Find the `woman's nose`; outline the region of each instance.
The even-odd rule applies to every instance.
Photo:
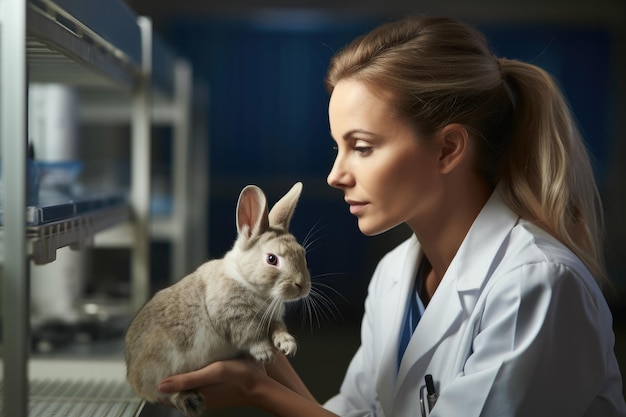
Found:
[[[347,185],[348,175],[339,156],[337,156],[333,164],[333,166],[327,177],[327,183],[332,187],[337,188],[341,188]]]

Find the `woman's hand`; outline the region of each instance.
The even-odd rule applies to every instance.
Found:
[[[264,364],[249,358],[227,360],[213,363],[199,370],[166,378],[159,386],[159,390],[166,395],[181,391],[194,390],[204,395],[204,404],[206,409],[229,407],[250,406],[262,409],[278,417],[335,417],[337,416],[321,407],[315,400],[283,354],[277,352],[276,359],[271,363],[267,365],[268,373]]]
[[[255,389],[264,379],[269,379],[266,374],[264,364],[251,358],[244,358],[216,362],[196,371],[169,377],[162,381],[158,387],[161,392],[167,394],[189,390],[195,390],[203,395],[206,409],[215,408],[245,406],[255,406],[256,402],[254,397]]]

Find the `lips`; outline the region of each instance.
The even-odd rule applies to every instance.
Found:
[[[349,209],[351,214],[355,215],[362,211],[365,207],[368,204],[365,202],[355,201],[346,199],[346,203],[349,205]]]

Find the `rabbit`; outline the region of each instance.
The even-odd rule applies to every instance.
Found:
[[[199,369],[213,362],[248,355],[259,361],[268,362],[273,360],[276,348],[288,355],[295,355],[297,348],[296,340],[288,331],[283,319],[284,303],[307,297],[312,287],[305,256],[305,250],[287,230],[302,189],[302,183],[298,182],[274,206],[269,213],[266,198],[262,190],[254,185],[245,186],[239,197],[236,212],[237,238],[232,248],[220,259],[210,260],[176,283],[158,292],[139,311],[131,321],[125,336],[125,357],[127,369],[127,379],[138,396],[149,402],[169,402],[189,417],[196,417],[203,413],[203,396],[199,393],[190,391],[167,395],[158,392],[158,384],[166,377]]]

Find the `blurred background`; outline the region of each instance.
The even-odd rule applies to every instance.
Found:
[[[326,185],[325,179],[332,163],[333,154],[327,119],[327,94],[322,83],[330,57],[351,39],[388,20],[415,13],[452,16],[477,26],[486,34],[497,55],[531,62],[546,69],[560,82],[590,148],[605,207],[607,227],[607,261],[616,290],[608,295],[615,317],[618,354],[623,367],[626,363],[626,311],[622,294],[626,289],[626,202],[626,135],[622,125],[626,107],[626,3],[622,0],[526,0],[518,3],[493,0],[279,1],[231,0],[227,2],[126,0],[138,14],[151,17],[156,28],[192,63],[195,73],[208,81],[208,106],[206,110],[208,154],[208,257],[218,257],[228,250],[234,238],[234,209],[239,190],[248,183],[256,183],[266,191],[271,205],[296,181],[304,181],[304,190],[291,227],[301,241],[310,235],[309,266],[316,286],[324,295],[312,317],[295,308],[290,315],[291,327],[302,344],[294,363],[321,402],[336,392],[348,362],[358,344],[359,321],[368,280],[380,256],[409,235],[402,227],[377,237],[363,238],[343,202],[341,194]]]

